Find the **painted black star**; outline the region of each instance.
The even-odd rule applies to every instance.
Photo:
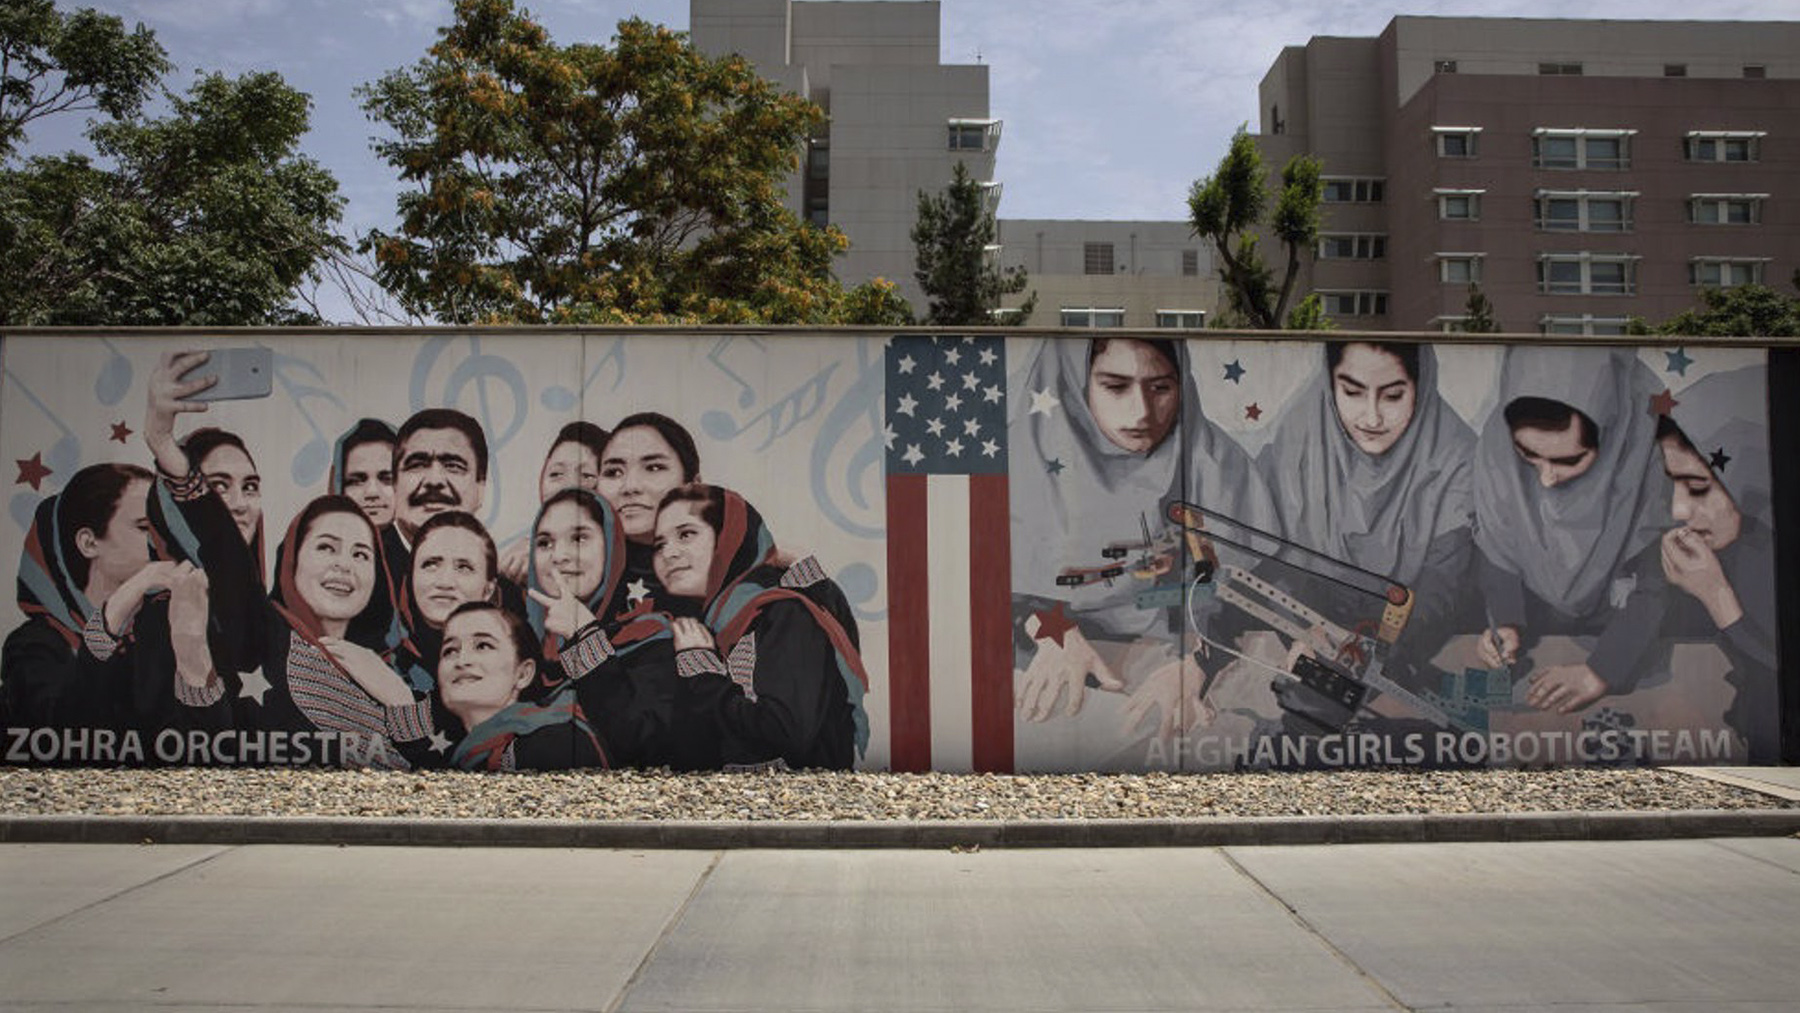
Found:
[[[1715,472],[1722,473],[1732,459],[1725,451],[1723,447],[1720,447],[1711,454],[1709,461],[1711,467]]]
[[[1065,466],[1059,459],[1053,458],[1048,460],[1046,467],[1049,474],[1054,475],[1059,474],[1063,471]]]

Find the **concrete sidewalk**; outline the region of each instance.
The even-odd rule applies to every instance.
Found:
[[[1793,1010],[1800,982],[1790,940],[1800,902],[1800,839],[995,851],[658,851],[396,847],[0,845],[0,1000],[8,1009],[765,1010],[1399,1010]]]

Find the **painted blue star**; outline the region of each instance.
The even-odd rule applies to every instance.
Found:
[[[1673,351],[1665,353],[1667,360],[1666,371],[1678,375],[1685,376],[1686,370],[1695,361],[1686,354],[1684,348],[1678,348]]]
[[[1710,456],[1709,462],[1711,467],[1715,472],[1722,473],[1732,459],[1722,447],[1714,451]]]
[[[1046,467],[1048,473],[1052,475],[1060,474],[1065,466],[1059,459],[1052,458],[1048,460]]]
[[[1224,379],[1235,384],[1240,382],[1242,377],[1246,372],[1240,361],[1235,359],[1224,366]]]

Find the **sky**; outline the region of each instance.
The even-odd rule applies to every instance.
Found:
[[[1571,13],[1566,0],[1452,0],[1403,8],[1372,0],[1305,3],[1294,0],[942,0],[941,61],[990,65],[990,114],[1006,121],[995,174],[1004,184],[1002,218],[1175,220],[1185,217],[1185,195],[1192,181],[1211,172],[1240,124],[1257,125],[1257,84],[1285,45],[1302,44],[1314,35],[1375,36],[1397,14],[1556,18]],[[86,0],[90,5],[154,29],[177,69],[170,83],[183,88],[196,72],[274,70],[314,99],[313,126],[303,148],[334,172],[346,201],[343,227],[353,234],[392,224],[397,181],[368,148],[377,127],[365,118],[352,89],[421,58],[450,14],[451,0]],[[558,43],[609,38],[618,20],[634,15],[685,30],[688,0],[522,0]],[[1589,18],[1739,20],[1800,20],[1800,0],[1591,0],[1577,11]],[[79,121],[35,130],[28,151],[59,151],[81,144]]]

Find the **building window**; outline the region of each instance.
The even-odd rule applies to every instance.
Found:
[[[1583,65],[1578,62],[1543,62],[1538,65],[1538,74],[1549,76],[1579,76],[1583,74]]]
[[[1674,64],[1665,64],[1663,72],[1665,77],[1687,77],[1687,65],[1676,63]]]
[[[806,219],[808,223],[820,228],[825,228],[829,223],[829,210],[828,197],[813,197],[808,199],[806,209]]]
[[[1386,234],[1322,234],[1318,242],[1317,255],[1320,259],[1380,259],[1385,257]]]
[[[1438,60],[1434,62],[1434,72],[1439,73],[1453,74],[1457,72],[1457,60]]]
[[[1470,126],[1433,126],[1431,130],[1433,134],[1437,155],[1442,158],[1474,158],[1477,153],[1477,143],[1481,128]]]
[[[1163,328],[1200,329],[1204,327],[1205,312],[1201,310],[1164,310],[1160,309],[1155,311],[1156,327]]]
[[[1327,203],[1378,203],[1384,201],[1385,180],[1381,178],[1325,177],[1323,181],[1323,201]]]
[[[830,172],[830,150],[828,144],[815,140],[809,148],[807,156],[807,175],[810,180],[819,181],[828,180]]]
[[[1181,275],[1189,277],[1199,276],[1199,254],[1197,249],[1183,249],[1181,253]]]
[[[1437,253],[1440,271],[1440,281],[1449,284],[1467,285],[1480,282],[1483,255],[1479,253]]]
[[[1765,260],[1748,258],[1696,258],[1689,263],[1690,285],[1724,288],[1761,283]]]
[[[1766,77],[1766,65],[1743,65],[1743,77],[1747,79],[1762,79]]]
[[[1735,225],[1748,225],[1760,222],[1760,205],[1768,194],[1692,194],[1688,202],[1689,221],[1698,224]]]
[[[1635,257],[1628,255],[1614,255],[1581,253],[1542,255],[1538,262],[1539,291],[1548,294],[1592,295],[1627,295],[1635,293]]]
[[[1540,190],[1535,194],[1534,223],[1538,229],[1547,231],[1630,232],[1633,222],[1633,203],[1638,194],[1634,191],[1558,191]]]
[[[1323,311],[1330,316],[1378,316],[1387,314],[1388,293],[1384,291],[1320,291],[1316,293],[1321,297]]]
[[[1539,168],[1562,169],[1591,169],[1612,170],[1629,168],[1630,163],[1629,140],[1635,130],[1602,130],[1581,128],[1565,129],[1540,128],[1534,131],[1533,142],[1534,165]]]
[[[1089,242],[1084,244],[1084,275],[1110,275],[1115,273],[1114,243]]]
[[[1096,328],[1122,327],[1124,323],[1124,311],[1122,307],[1063,307],[1060,311],[1060,322],[1063,327]]]
[[[997,146],[1000,135],[1001,121],[990,119],[959,119],[948,120],[948,149],[954,151],[993,151]]]
[[[1699,162],[1755,162],[1760,160],[1760,141],[1767,133],[1759,131],[1689,131],[1685,138],[1685,152],[1687,160]]]
[[[1434,189],[1440,220],[1473,221],[1480,219],[1480,199],[1485,190],[1451,189]]]
[[[1573,336],[1614,336],[1627,334],[1628,318],[1620,317],[1598,317],[1591,315],[1546,315],[1539,320],[1539,332],[1546,335]]]

